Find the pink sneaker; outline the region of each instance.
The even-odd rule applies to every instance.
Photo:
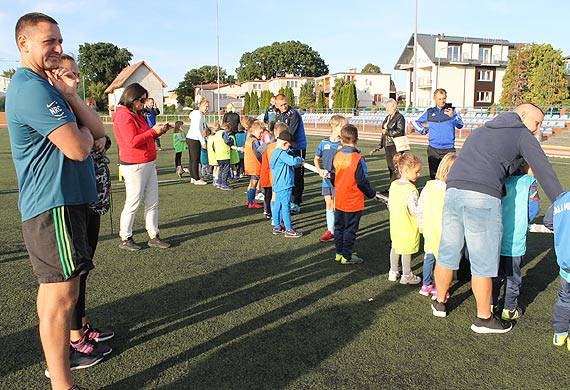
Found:
[[[430,296],[430,294],[435,288],[434,284],[429,284],[431,285],[422,285],[421,289],[419,290],[419,294],[420,294],[427,297],[428,296]]]
[[[435,287],[435,285],[431,291],[432,299],[432,300],[436,300],[437,298],[437,291]],[[450,298],[450,294],[448,290],[445,297],[446,301]]]

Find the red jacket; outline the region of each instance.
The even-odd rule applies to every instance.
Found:
[[[113,129],[119,150],[119,160],[124,163],[135,164],[150,162],[156,160],[156,148],[154,140],[159,137],[159,134],[149,126],[144,116],[135,113],[123,106],[118,106],[116,112],[112,115],[113,125]]]

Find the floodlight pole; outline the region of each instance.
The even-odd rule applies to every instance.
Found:
[[[220,92],[220,50],[219,27],[219,13],[218,0],[216,0],[216,19],[217,41],[217,107],[218,123],[222,122],[221,121]]]
[[[418,15],[418,0],[415,0],[415,16],[414,39],[414,59],[413,72],[414,76],[413,85],[413,108],[415,112],[417,105],[417,93],[418,71],[418,46],[417,37]]]

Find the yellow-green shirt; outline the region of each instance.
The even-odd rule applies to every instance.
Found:
[[[411,214],[408,208],[408,197],[413,192],[417,193],[417,189],[412,183],[401,180],[392,181],[389,192],[390,228],[390,234],[392,242],[392,247],[397,254],[413,254],[419,251],[420,238],[419,234],[417,218]]]

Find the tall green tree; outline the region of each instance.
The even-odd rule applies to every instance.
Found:
[[[85,77],[87,88],[93,83],[101,83],[108,87],[122,69],[128,66],[133,56],[126,48],[120,48],[111,43],[99,42],[94,44],[86,43],[79,46],[78,66],[83,77]]]
[[[342,89],[343,88],[345,84],[345,80],[341,78],[336,78],[335,81],[333,88],[333,96],[332,94],[333,103],[332,107],[335,108],[343,108],[343,104]]]
[[[328,67],[318,53],[309,46],[298,41],[288,41],[284,42],[275,42],[271,45],[258,48],[252,52],[245,52],[240,59],[240,64],[236,71],[237,76],[240,81],[243,81],[267,78],[267,79],[288,74],[293,74],[300,77],[306,76],[317,77],[328,73]]]
[[[260,108],[259,103],[258,96],[256,91],[253,91],[250,96],[250,101],[249,105],[250,111],[251,114],[255,115],[259,114],[259,110]]]
[[[93,82],[88,84],[86,90],[86,96],[94,98],[96,102],[98,110],[106,111],[108,107],[108,101],[105,92],[107,85],[101,82]]]
[[[245,114],[249,114],[250,112],[250,96],[249,92],[246,92],[244,96],[244,100],[243,113]]]
[[[179,104],[184,105],[187,95],[194,99],[194,90],[196,85],[212,83],[217,83],[217,66],[205,65],[199,68],[194,68],[186,72],[183,80],[179,84],[175,91],[177,94],[177,100]],[[231,83],[235,82],[235,78],[232,75],[228,76],[226,70],[220,66],[220,83]]]
[[[272,94],[269,90],[265,90],[261,92],[260,101],[259,105],[261,110],[263,110],[267,109],[270,105],[270,100],[273,95]]]
[[[316,108],[320,110],[325,110],[327,107],[325,95],[324,90],[320,90],[318,95]]]
[[[568,91],[563,64],[563,58],[560,50],[554,50],[550,44],[531,44],[519,46],[511,53],[503,81],[503,91],[499,103],[506,106],[515,106],[527,102],[541,106],[556,105],[562,105],[568,98]]]
[[[354,109],[358,108],[357,92],[356,87],[354,82],[350,82],[344,85],[341,90],[342,98],[342,108],[350,109]]]
[[[299,109],[310,109],[315,107],[315,99],[314,84],[310,82],[307,82],[301,86],[299,100]]]
[[[365,65],[361,71],[361,73],[373,73],[380,74],[382,73],[380,67],[371,63],[369,63]]]

